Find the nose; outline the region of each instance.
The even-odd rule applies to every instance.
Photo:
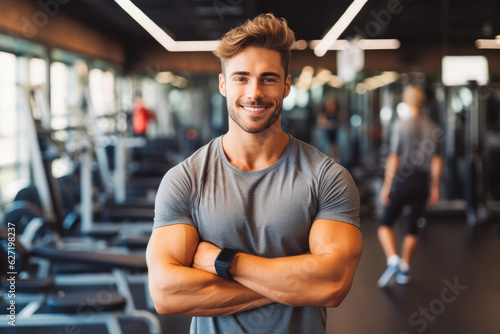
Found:
[[[264,97],[263,91],[261,86],[258,80],[250,80],[247,86],[246,92],[246,96],[248,100],[256,101],[263,97]]]

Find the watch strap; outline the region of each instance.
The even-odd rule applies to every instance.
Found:
[[[215,261],[215,268],[218,275],[219,276],[228,279],[232,279],[232,278],[229,273],[229,266],[230,264],[237,252],[236,250],[228,248],[223,248],[220,252]]]

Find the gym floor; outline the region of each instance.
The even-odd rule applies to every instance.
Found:
[[[500,322],[497,314],[500,309],[500,268],[498,258],[500,254],[500,236],[498,232],[498,224],[489,224],[471,229],[465,223],[465,217],[428,216],[426,226],[421,231],[420,244],[411,268],[412,282],[404,286],[396,284],[386,289],[379,289],[376,283],[385,268],[385,259],[377,237],[377,220],[368,218],[362,219],[364,249],[351,291],[340,307],[328,311],[327,333],[352,334],[411,334],[415,333],[442,334],[500,333]],[[404,226],[401,221],[397,227]]]
[[[467,334],[476,333],[487,334],[500,333],[500,322],[498,318],[500,307],[500,268],[498,260],[500,253],[500,237],[498,225],[492,223],[472,228],[466,226],[464,217],[456,216],[429,216],[425,227],[421,229],[421,241],[412,268],[412,282],[404,287],[396,284],[386,289],[379,289],[376,283],[385,268],[385,259],[376,235],[377,223],[376,219],[368,217],[362,218],[362,230],[364,241],[364,249],[351,291],[340,307],[328,310],[327,332],[341,334],[412,334],[416,333],[437,334]],[[183,334],[189,332],[190,317],[159,316],[165,333]],[[59,327],[47,329],[7,329],[1,333],[65,333],[67,329]],[[122,323],[124,333],[142,333],[147,331],[142,324]],[[80,326],[79,334],[91,333],[96,334],[106,331],[96,326]],[[399,222],[396,229],[399,233],[403,222]]]

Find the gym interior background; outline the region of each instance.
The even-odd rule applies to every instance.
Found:
[[[190,318],[156,315],[148,294],[144,253],[152,225],[154,196],[163,173],[228,128],[225,100],[218,92],[219,61],[208,51],[178,51],[193,41],[216,41],[229,29],[260,13],[271,12],[286,19],[298,38],[291,55],[292,92],[284,102],[283,125],[285,131],[329,154],[327,139],[316,120],[327,99],[336,98],[339,124],[337,161],[351,171],[360,192],[364,250],[350,294],[339,308],[328,310],[328,333],[500,333],[498,314],[500,307],[499,224],[500,200],[500,4],[496,0],[456,1],[369,0],[341,35],[339,40],[320,58],[313,49],[351,4],[349,0],[329,1],[198,0],[132,1],[136,6],[175,41],[169,52],[117,3],[111,0],[0,0],[0,205],[2,217],[2,288],[0,325],[2,333],[188,333]],[[381,290],[375,285],[386,264],[376,233],[380,209],[377,195],[382,183],[389,136],[394,120],[407,117],[400,98],[403,86],[411,82],[425,87],[428,99],[425,112],[444,130],[440,144],[444,164],[440,200],[419,223],[421,242],[413,266],[413,284]],[[133,111],[140,95],[144,107],[157,115],[144,134],[133,133]],[[396,229],[401,234],[401,222]]]

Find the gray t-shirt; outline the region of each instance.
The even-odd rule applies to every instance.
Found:
[[[425,172],[429,172],[431,167],[431,162],[434,155],[439,154],[439,146],[443,133],[439,127],[431,120],[427,117],[422,115],[420,116],[410,117],[409,119],[397,121],[394,125],[390,149],[390,154],[397,154],[400,158],[400,169],[407,171],[418,170]]]
[[[308,239],[311,226],[316,219],[328,219],[359,226],[359,198],[357,189],[350,175],[345,169],[313,147],[290,136],[288,146],[279,160],[267,168],[253,172],[245,172],[232,165],[227,159],[223,150],[221,137],[214,139],[183,162],[169,170],[161,182],[156,199],[154,228],[180,223],[196,226],[201,240],[210,242],[221,248],[225,247],[267,258],[291,256],[306,253],[309,249]],[[325,333],[326,309],[322,307],[291,307],[277,302],[257,309],[219,317],[194,317],[191,326],[191,333],[260,333]],[[283,284],[294,284],[289,272],[283,272]]]

